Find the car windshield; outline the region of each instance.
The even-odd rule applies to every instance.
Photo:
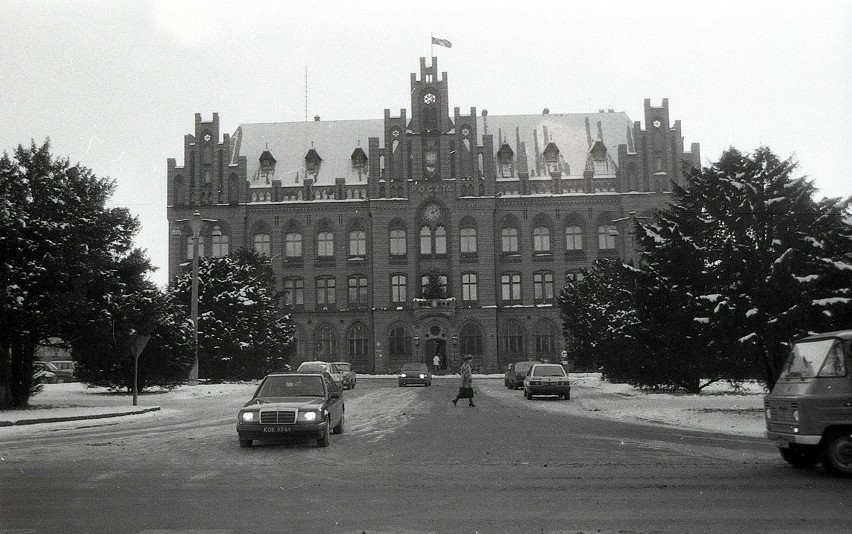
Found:
[[[529,369],[535,364],[532,362],[520,362],[515,364],[515,371],[520,373],[521,372],[525,373],[529,371]]]
[[[328,365],[324,363],[306,362],[299,366],[298,371],[301,372],[309,372],[307,373],[322,372],[328,370]]]
[[[534,368],[532,372],[534,376],[542,377],[549,376],[565,376],[564,369],[560,366],[555,365],[543,366],[539,365]]]
[[[828,339],[796,343],[793,347],[783,369],[780,379],[784,380],[812,378],[817,376],[824,377],[833,377],[844,376],[846,372],[842,343],[835,339]]]
[[[283,397],[306,396],[325,396],[322,378],[318,376],[271,376],[266,378],[255,397]]]
[[[425,372],[427,367],[423,364],[407,364],[402,367],[401,372]]]
[[[338,363],[334,365],[338,368],[339,372],[345,372],[350,370],[350,364],[348,363]]]

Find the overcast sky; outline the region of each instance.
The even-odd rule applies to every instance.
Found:
[[[781,157],[796,156],[802,173],[813,178],[822,196],[852,196],[852,0],[766,1],[491,1],[229,2],[219,1],[75,2],[0,1],[0,151],[50,137],[54,155],[68,157],[118,182],[113,204],[128,207],[142,222],[137,241],[160,269],[152,278],[163,286],[167,280],[166,159],[174,156],[183,165],[183,136],[193,132],[195,112],[208,121],[218,111],[223,131],[231,134],[242,123],[304,120],[306,114],[327,120],[381,119],[386,108],[396,115],[409,105],[409,74],[419,70],[419,57],[430,55],[430,35],[452,41],[452,48],[434,47],[440,70],[449,73],[450,107],[486,109],[493,115],[585,112],[611,108],[643,122],[643,101],[648,97],[655,106],[668,97],[672,120],[681,120],[685,144],[700,142],[702,162],[714,161],[730,145],[747,152],[766,145]]]

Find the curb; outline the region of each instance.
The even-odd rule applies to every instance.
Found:
[[[61,422],[119,417],[131,415],[137,415],[161,410],[160,406],[154,406],[131,411],[95,414],[72,416],[23,419],[11,421],[9,420],[0,420],[0,427],[30,425],[35,424]]]

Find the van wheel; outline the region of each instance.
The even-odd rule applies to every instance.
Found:
[[[791,465],[797,468],[804,469],[809,469],[814,467],[820,460],[819,450],[815,447],[801,446],[794,445],[789,448],[779,448],[779,452],[784,460]]]
[[[828,436],[823,440],[822,449],[822,455],[823,465],[834,475],[845,477],[852,477],[852,432],[846,431],[832,434]]]

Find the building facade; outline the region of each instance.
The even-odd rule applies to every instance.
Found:
[[[531,359],[558,361],[565,344],[556,298],[566,279],[577,277],[598,258],[634,256],[629,224],[632,215],[647,216],[667,201],[672,182],[680,181],[682,161],[700,166],[699,145],[684,152],[680,121],[671,122],[666,98],[658,108],[644,101],[644,126],[611,109],[590,113],[494,116],[474,108],[463,114],[458,107],[450,113],[447,74],[421,57],[419,73],[411,73],[411,115],[403,108],[396,117],[386,110],[382,119],[241,124],[232,136],[220,131],[218,114],[206,122],[196,113],[194,133],[184,137],[184,166],[168,159],[169,276],[174,277],[192,257],[192,230],[183,221],[198,212],[208,220],[199,237],[199,255],[222,256],[241,247],[251,247],[268,256],[284,297],[281,309],[297,323],[294,363],[309,360],[350,361],[358,372],[395,372],[404,362],[440,360],[442,368],[453,368],[464,353],[474,355],[474,368],[496,373],[513,361]],[[428,282],[444,291],[423,296]]]

